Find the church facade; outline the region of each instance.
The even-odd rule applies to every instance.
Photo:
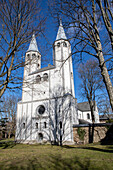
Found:
[[[73,138],[73,124],[79,124],[79,118],[77,106],[77,101],[75,98],[74,86],[73,73],[72,61],[71,52],[71,46],[69,41],[68,41],[63,28],[62,23],[60,23],[56,39],[53,45],[53,65],[47,65],[49,66],[41,69],[41,55],[38,49],[34,33],[28,49],[25,56],[25,62],[23,83],[22,94],[22,100],[18,103],[17,107],[16,136],[16,141],[20,142],[29,143],[37,142],[38,143],[46,142],[55,143],[74,143]]]

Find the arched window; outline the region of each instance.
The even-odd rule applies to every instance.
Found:
[[[57,47],[60,47],[60,42],[58,42],[57,45]]]
[[[30,58],[30,54],[27,54],[27,60],[31,59]]]
[[[67,47],[67,43],[65,42],[63,42],[63,46],[66,47]]]
[[[23,129],[25,129],[25,123],[23,123]]]
[[[35,52],[34,54],[33,52],[32,57],[35,58],[36,56]]]
[[[44,122],[44,128],[47,128],[47,124],[48,123]]]
[[[30,54],[27,54],[26,61],[28,63],[30,63]]]
[[[37,64],[38,69],[40,65],[41,64]]]
[[[87,119],[90,119],[90,115],[91,114],[87,113]]]
[[[37,110],[40,115],[44,114],[45,110],[45,107],[42,105],[41,104],[38,108],[38,110]]]
[[[46,73],[44,73],[43,78],[44,81],[47,81],[48,79],[48,74]]]
[[[36,129],[38,129],[38,123],[36,123]]]
[[[61,121],[59,122],[60,128],[61,130],[62,128],[62,122]]]
[[[38,83],[42,80],[41,79],[40,75],[37,75],[36,78],[36,83]]]

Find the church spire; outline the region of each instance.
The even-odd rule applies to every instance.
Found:
[[[64,29],[62,23],[61,19],[60,18],[60,23],[57,35],[56,40],[65,39],[67,39]]]
[[[30,41],[30,43],[29,47],[27,51],[27,52],[30,51],[35,51],[39,52],[36,40],[35,35],[33,32],[31,43]]]

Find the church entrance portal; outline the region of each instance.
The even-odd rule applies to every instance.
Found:
[[[42,141],[43,139],[43,134],[41,133],[38,134],[39,141]]]

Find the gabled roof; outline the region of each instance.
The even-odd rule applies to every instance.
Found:
[[[76,104],[78,105],[78,110],[85,111],[90,111],[90,107],[88,102],[84,102]]]
[[[56,40],[64,39],[67,40],[67,38],[62,24],[62,21],[60,19],[60,23],[59,28],[57,34]]]
[[[30,75],[36,74],[44,71],[50,70],[55,68],[55,66],[53,65],[48,65],[48,67],[45,67],[37,70],[29,74]]]
[[[81,112],[87,111],[91,111],[90,107],[89,102],[81,102],[83,103],[78,103],[77,106],[78,106],[78,110],[83,111]],[[93,102],[95,105],[96,107],[96,102],[94,100]]]
[[[31,41],[28,49],[27,52],[30,51],[35,51],[39,52],[36,40],[35,35],[34,33],[32,36],[32,40]]]

